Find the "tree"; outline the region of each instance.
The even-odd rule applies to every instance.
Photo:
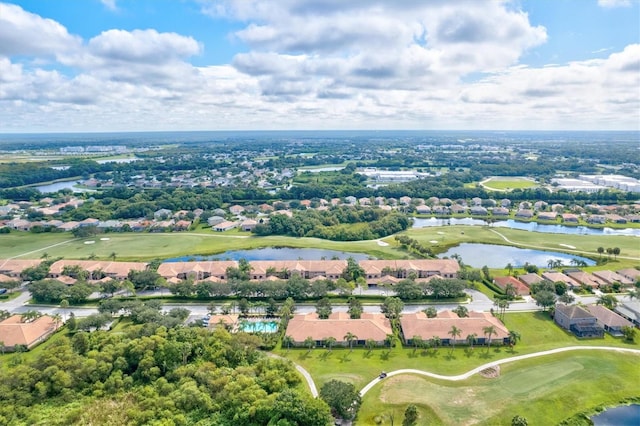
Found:
[[[347,281],[351,281],[355,282],[359,277],[364,277],[365,273],[364,270],[352,256],[347,259],[347,265],[345,269],[342,274],[342,277]]]
[[[415,404],[409,404],[406,409],[404,415],[402,426],[413,426],[417,424],[418,416],[418,412],[417,408]]]
[[[455,346],[456,338],[460,337],[462,332],[463,331],[454,325],[452,325],[450,330],[448,333],[451,337],[451,343],[452,351]]]
[[[556,301],[556,296],[553,292],[546,290],[542,290],[533,295],[533,297],[536,301],[536,305],[542,307],[544,312],[548,308],[554,305]]]
[[[123,284],[119,281],[115,279],[110,279],[99,283],[100,290],[102,293],[109,294],[112,298],[114,294],[114,293],[121,289]]]
[[[504,320],[504,314],[506,310],[507,309],[508,309],[510,305],[508,300],[506,299],[496,299],[494,303],[494,304],[498,309],[500,313],[501,319]]]
[[[238,304],[238,308],[242,316],[247,316],[249,312],[250,307],[250,303],[249,302],[246,298],[243,298],[239,300]]]
[[[467,335],[466,340],[472,350],[473,348],[473,347],[477,340],[477,335],[476,333],[472,333],[472,334]]]
[[[604,247],[599,246],[597,249],[597,251],[601,259],[603,253],[604,253],[605,250]]]
[[[613,255],[614,253],[614,257],[616,260],[618,255],[619,255],[621,251],[619,247],[614,247],[612,250]]]
[[[520,339],[521,341],[521,336],[518,332],[513,330],[509,330],[509,342],[511,346],[514,346]]]
[[[360,395],[353,384],[333,379],[325,383],[320,390],[319,394],[320,398],[326,402],[331,409],[333,415],[348,420],[354,420],[362,402]]]
[[[350,297],[348,300],[348,312],[350,316],[351,319],[360,319],[361,315],[363,311],[362,303],[357,299],[354,297]]]
[[[376,345],[376,341],[370,338],[365,340],[365,346],[367,349],[369,354],[371,352]]]
[[[441,344],[442,342],[439,336],[433,336],[429,341],[430,346],[434,348],[434,351],[437,351],[437,349]]]
[[[558,299],[560,302],[568,305],[573,303],[575,301],[575,297],[570,294],[569,292],[562,294]]]
[[[528,426],[528,421],[523,417],[519,415],[517,415],[513,417],[511,422],[511,426]]]
[[[293,345],[294,341],[292,337],[288,335],[283,336],[282,345],[287,347],[287,351],[289,351],[290,347]]]
[[[304,341],[303,343],[306,348],[308,349],[308,353],[312,352],[311,351],[315,346],[315,340],[310,336],[308,336]]]
[[[483,327],[483,334],[488,337],[487,338],[487,350],[488,352],[491,343],[492,337],[492,335],[497,335],[497,331],[495,326],[492,325],[490,326]]]
[[[451,311],[455,313],[461,318],[468,317],[468,310],[465,306],[461,305],[459,305],[454,309]]]
[[[422,311],[426,314],[426,316],[429,318],[435,318],[437,315],[437,311],[435,307],[430,306]]]
[[[513,273],[514,268],[512,264],[510,263],[508,263],[505,268],[508,272],[509,275],[512,275]]]
[[[332,351],[332,347],[334,346],[337,341],[335,337],[331,336],[328,337],[324,339],[324,343],[330,353]]]
[[[109,254],[109,259],[113,261],[115,261],[117,257],[117,253],[115,252],[111,252],[110,256]]]
[[[60,302],[60,308],[63,309],[63,319],[66,323],[66,311],[69,307],[69,301],[66,299],[62,299]]]
[[[386,297],[381,307],[381,312],[388,318],[393,322],[399,319],[404,308],[404,304],[400,298],[394,297]]]
[[[350,332],[346,332],[348,333],[344,336],[344,340],[348,343],[350,350],[351,352],[353,348],[353,342],[356,341],[357,341],[357,336],[354,334]]]
[[[395,341],[395,336],[392,334],[387,334],[385,337],[385,344],[387,344],[390,350],[393,346]]]
[[[414,353],[415,353],[417,349],[423,345],[423,340],[421,336],[419,335],[414,335],[411,339],[412,344],[414,348]]]
[[[317,312],[319,318],[322,319],[328,319],[332,312],[332,307],[331,302],[327,297],[320,299],[316,304],[316,314]]]
[[[608,309],[613,310],[618,304],[619,303],[617,299],[614,295],[610,294],[603,294],[598,298],[596,303],[599,305],[602,305]]]
[[[633,342],[631,343],[635,342],[635,339],[637,332],[636,328],[632,326],[623,326],[621,329],[626,341]]]

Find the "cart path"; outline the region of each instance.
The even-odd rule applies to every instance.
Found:
[[[555,248],[546,246],[540,246],[536,245],[517,242],[511,240],[499,232],[494,229],[490,229],[490,231],[496,234],[506,242],[514,246],[525,247],[544,250],[555,250]],[[589,251],[578,250],[574,248],[572,249],[563,244],[558,244],[563,247],[561,250],[578,254],[583,254],[592,256],[596,253]],[[630,256],[619,255],[616,257],[629,260],[640,260],[640,258]]]
[[[310,373],[305,369],[303,367],[287,358],[278,355],[273,353],[268,353],[268,356],[282,360],[289,361],[294,365],[296,369],[305,379],[308,385],[310,391],[313,397],[316,399],[319,395],[317,388]]]
[[[496,361],[484,364],[460,375],[451,376],[447,376],[416,369],[401,369],[390,372],[387,372],[387,377],[403,374],[414,374],[421,375],[437,379],[451,381],[457,381],[464,380],[488,368],[494,367],[503,364],[552,354],[578,350],[602,350],[618,352],[631,353],[640,355],[640,349],[599,346],[571,346],[539,352],[501,359]],[[369,383],[359,392],[362,397],[377,384],[385,379],[376,378]]]

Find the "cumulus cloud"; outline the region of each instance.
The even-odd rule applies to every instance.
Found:
[[[80,46],[81,42],[80,38],[69,34],[66,28],[57,22],[26,11],[17,5],[0,3],[0,55],[10,56],[15,55],[41,55],[49,57],[62,53],[72,51]]]
[[[255,0],[201,1],[205,13],[244,23],[233,35],[249,48],[234,57],[230,64],[198,67],[189,62],[205,48],[193,37],[150,29],[130,30],[110,29],[85,40],[70,34],[60,23],[29,13],[17,6],[0,4],[0,130],[78,130],[265,129],[316,128],[558,128],[636,128],[640,103],[637,90],[640,85],[640,44],[630,45],[603,58],[533,68],[520,64],[521,55],[547,41],[546,28],[531,24],[527,15],[508,1],[398,0],[394,2],[378,0]]]

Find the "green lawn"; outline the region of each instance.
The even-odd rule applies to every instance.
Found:
[[[506,191],[514,189],[521,189],[530,188],[538,186],[537,182],[524,178],[510,177],[508,178],[492,178],[483,182],[483,186],[489,190],[502,191]]]
[[[383,381],[366,395],[356,425],[390,425],[389,415],[394,415],[395,424],[401,423],[407,404],[414,403],[419,407],[420,417],[419,424],[436,425],[440,424],[453,425],[482,424],[487,425],[508,425],[515,414],[524,416],[531,425],[555,424],[578,413],[592,410],[599,406],[615,405],[626,398],[637,397],[640,393],[640,372],[637,355],[598,352],[556,354],[501,366],[501,372],[499,378],[489,379],[477,375],[467,380],[456,382],[447,382],[414,375],[406,375],[391,377]],[[376,419],[383,419],[382,423],[376,423]]]
[[[414,368],[447,375],[461,374],[483,364],[499,359],[562,347],[580,345],[613,346],[640,349],[640,343],[631,344],[607,335],[602,339],[581,340],[563,330],[554,324],[547,313],[540,312],[506,313],[504,321],[507,327],[520,333],[522,337],[512,350],[507,347],[493,347],[488,352],[486,347],[475,347],[472,351],[462,345],[452,350],[448,347],[442,347],[437,350],[415,350],[410,347],[402,347],[398,345],[390,351],[386,348],[377,348],[371,351],[361,348],[356,348],[351,352],[346,348],[335,348],[330,352],[325,348],[305,349],[282,349],[275,352],[301,365],[310,372],[318,386],[332,379],[351,381],[359,390],[382,371],[390,371],[407,368]]]
[[[465,242],[470,243],[479,243],[514,245],[518,247],[554,251],[559,251],[597,259],[601,256],[597,252],[597,247],[619,247],[622,253],[615,260],[612,256],[609,269],[621,269],[627,267],[635,267],[640,259],[640,245],[637,237],[613,235],[582,235],[539,233],[513,229],[484,226],[444,226],[440,227],[431,227],[407,230],[405,233],[438,253],[446,251],[451,247]],[[397,244],[392,237],[388,237],[384,240],[393,245]],[[511,244],[504,240],[503,236],[513,243]],[[576,247],[573,250],[567,246]]]
[[[228,250],[249,249],[264,247],[281,247],[318,248],[364,253],[381,258],[399,258],[407,255],[391,247],[380,246],[374,241],[340,242],[309,238],[297,238],[282,236],[256,237],[248,233],[234,231],[219,233],[207,231],[184,233],[110,233],[77,240],[67,233],[42,234],[14,233],[0,235],[0,258],[24,255],[23,258],[39,258],[45,251],[51,257],[63,257],[71,259],[82,259],[94,254],[97,258],[106,259],[115,251],[118,260],[147,260],[158,258],[221,253]],[[84,244],[85,241],[94,241],[94,244]],[[65,243],[54,247],[50,246],[59,243]],[[102,241],[102,237],[110,240]]]

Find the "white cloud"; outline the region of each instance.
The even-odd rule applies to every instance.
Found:
[[[630,7],[632,4],[631,0],[598,0],[598,5],[605,8]]]
[[[112,11],[116,11],[117,9],[117,7],[116,0],[100,0],[101,3],[108,9]]]
[[[10,56],[15,55],[40,55],[48,57],[54,57],[58,54],[71,51],[78,48],[81,42],[80,38],[69,34],[64,26],[50,19],[46,19],[24,10],[17,5],[0,3],[0,55]]]
[[[604,58],[533,68],[519,63],[522,54],[546,41],[546,29],[531,24],[527,16],[507,2],[470,0],[465,2],[406,0],[392,2],[369,0],[278,0],[206,2],[208,13],[245,21],[243,28],[234,34],[250,48],[235,57],[230,65],[195,66],[189,61],[205,49],[196,39],[179,34],[145,30],[111,29],[86,40],[70,34],[61,24],[1,3],[0,24],[0,131],[80,131],[196,129],[394,128],[541,129],[638,128],[640,73],[640,45],[633,44]],[[38,43],[46,35],[47,49]]]

